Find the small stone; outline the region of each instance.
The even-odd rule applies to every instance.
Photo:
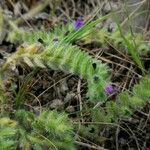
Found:
[[[75,110],[76,109],[72,106],[68,106],[66,109],[67,112],[70,113],[74,112]]]
[[[62,106],[63,104],[62,100],[58,99],[55,99],[51,101],[50,108],[53,109],[57,108]]]

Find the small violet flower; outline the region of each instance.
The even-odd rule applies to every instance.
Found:
[[[108,94],[112,94],[113,93],[113,89],[112,85],[109,85],[105,87],[105,92]]]
[[[67,19],[64,19],[63,21],[64,25],[67,25],[68,22]]]
[[[74,25],[75,29],[77,29],[81,28],[84,24],[84,22],[79,18],[75,21]]]

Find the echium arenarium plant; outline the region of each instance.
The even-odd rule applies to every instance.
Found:
[[[92,28],[94,29],[90,30],[88,35],[84,37],[83,38],[83,39],[85,43],[96,42],[100,43],[103,46],[101,47],[107,48],[105,47],[112,46],[114,48],[119,49],[123,51],[127,51],[128,48],[124,40],[125,37],[125,39],[126,39],[131,42],[132,45],[136,44],[136,51],[141,55],[146,55],[150,50],[150,41],[144,37],[144,35],[140,33],[136,33],[132,34],[132,33],[128,31],[128,32],[123,31],[122,30],[124,38],[123,38],[118,28],[114,31],[111,32],[107,30],[109,29],[104,28],[100,29],[101,28]]]
[[[93,59],[87,54],[83,52],[81,52],[79,48],[71,45],[69,44],[57,43],[57,45],[56,46],[51,44],[45,48],[39,43],[35,43],[30,45],[26,44],[22,45],[18,48],[16,53],[15,53],[10,57],[7,60],[2,69],[6,69],[9,64],[13,63],[17,64],[18,63],[24,63],[31,67],[50,68],[54,70],[61,70],[65,72],[79,75],[82,78],[87,79],[88,85],[88,94],[90,98],[91,101],[100,101],[98,100],[105,101],[106,99],[106,95],[105,88],[109,82],[108,80],[107,67],[106,65],[101,63],[100,61]]]
[[[19,63],[24,63],[31,67],[50,68],[56,70],[61,70],[65,72],[79,75],[82,78],[86,79],[88,83],[88,96],[92,102],[96,101],[100,101],[105,102],[107,99],[107,94],[111,94],[113,91],[113,89],[109,82],[108,70],[107,66],[100,61],[92,58],[86,53],[80,50],[77,46],[73,46],[72,43],[86,35],[90,33],[95,25],[101,21],[99,20],[103,20],[107,17],[97,20],[94,22],[88,22],[84,25],[80,19],[75,22],[74,26],[68,25],[69,26],[56,27],[53,31],[49,32],[37,31],[27,32],[18,29],[10,33],[9,38],[11,41],[15,41],[19,39],[27,43],[22,44],[13,55],[8,58],[6,62],[3,66],[4,71],[10,63],[16,64]],[[106,105],[106,109],[115,107],[119,105],[115,103],[109,102]],[[123,38],[122,43],[123,45],[127,46],[125,42],[128,37],[120,37]],[[130,42],[128,48],[132,47]],[[119,35],[121,36],[121,31],[119,31]],[[112,36],[116,34],[114,33]]]
[[[83,25],[83,21],[82,23],[80,19],[71,29],[70,33],[66,37],[59,28],[53,31],[48,33],[39,31],[27,32],[21,31],[15,31],[14,36],[10,36],[12,40],[16,39],[23,42],[17,49],[15,53],[8,57],[5,63],[1,65],[0,73],[3,75],[0,81],[4,81],[5,75],[9,69],[10,65],[23,64],[27,65],[30,67],[34,68],[38,67],[43,68],[49,68],[79,75],[82,78],[86,79],[88,83],[88,96],[92,102],[96,101],[100,101],[104,102],[107,98],[105,91],[105,87],[109,84],[106,65],[100,61],[92,58],[86,53],[80,50],[77,46],[73,46],[72,43],[96,23],[87,24],[86,29]],[[23,108],[24,98],[24,89],[27,89],[25,84],[25,88],[20,92],[20,96],[14,100],[16,110],[9,113],[10,112],[1,113],[0,124],[0,147],[3,149],[24,149],[31,150],[29,149],[42,150],[55,149],[74,150],[74,146],[73,143],[74,141],[71,124],[67,123],[67,119],[65,114],[59,114],[53,111],[43,111],[36,115],[28,111],[19,109]],[[7,97],[2,101],[2,104],[6,102]],[[26,81],[30,81],[30,75],[28,80]],[[23,102],[19,100],[23,98]]]
[[[28,111],[23,110],[19,110],[15,112],[13,119],[11,119],[8,117],[1,117],[0,120],[0,148],[4,150],[8,150],[6,149],[12,150],[19,149],[17,148],[24,150],[24,149],[29,150],[33,149],[36,150],[50,150],[48,149],[60,150],[64,149],[65,150],[75,150],[74,143],[73,145],[74,140],[72,132],[72,128],[70,124],[68,123],[66,114],[58,114],[57,112],[53,111],[45,111],[41,112],[38,116]]]
[[[61,27],[57,27],[51,32],[47,32],[37,31],[27,32],[20,30],[10,33],[9,38],[12,41],[19,39],[26,43],[21,45],[13,55],[9,57],[3,67],[4,71],[10,63],[15,63],[13,64],[21,63],[25,63],[31,67],[50,68],[54,70],[60,70],[69,73],[75,74],[87,80],[88,84],[88,96],[91,101],[102,101],[102,102],[106,101],[107,97],[105,90],[110,83],[108,73],[108,69],[106,65],[99,60],[94,59],[85,52],[81,50],[76,46],[74,46],[70,43],[75,42],[75,41],[87,33],[89,33],[89,29],[91,28],[99,22],[104,19],[103,18],[93,22],[89,22],[84,25],[80,19],[77,20],[74,25],[70,25]],[[66,35],[67,31],[69,33]]]
[[[107,102],[105,107],[103,108],[96,108],[92,110],[92,117],[93,121],[108,122],[117,122],[119,119],[124,118],[129,118],[136,110],[140,110],[141,109],[149,102],[150,102],[150,76],[146,76],[141,79],[140,83],[134,86],[133,89],[132,94],[130,94],[127,92],[123,92],[119,94],[116,100],[117,101],[111,101]]]

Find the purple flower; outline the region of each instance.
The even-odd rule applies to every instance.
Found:
[[[74,25],[75,29],[77,29],[81,28],[84,24],[84,22],[79,18],[75,21]]]
[[[67,19],[64,19],[63,22],[65,26],[68,22]]]
[[[112,85],[109,85],[105,87],[105,92],[108,94],[112,94],[113,93],[113,89]]]

